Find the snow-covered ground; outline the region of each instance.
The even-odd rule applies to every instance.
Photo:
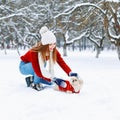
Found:
[[[55,91],[51,88],[46,89],[42,91],[36,91],[30,88],[27,88],[24,79],[25,76],[21,75],[18,68],[20,59],[16,51],[7,51],[7,55],[4,55],[4,51],[0,51],[0,108],[0,118],[3,120],[120,120],[120,61],[118,60],[116,51],[103,51],[98,59],[95,58],[95,52],[88,51],[80,52],[68,52],[68,57],[64,57],[65,61],[69,64],[73,71],[79,73],[83,80],[84,84],[80,94],[71,94]],[[63,71],[56,65],[56,75],[60,76],[64,76]]]

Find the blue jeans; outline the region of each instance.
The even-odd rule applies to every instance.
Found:
[[[26,63],[22,61],[21,61],[19,65],[19,69],[21,73],[21,74],[26,75],[30,75],[34,76],[34,78],[33,82],[36,84],[41,83],[49,85],[52,85],[52,82],[49,82],[37,76],[36,73],[35,73],[31,63],[29,62],[30,63]]]

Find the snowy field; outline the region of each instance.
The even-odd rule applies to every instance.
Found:
[[[105,51],[101,53],[98,59],[95,58],[95,52],[88,51],[82,52],[68,52],[68,57],[64,57],[65,61],[69,64],[73,71],[79,73],[83,80],[84,84],[80,94],[71,94],[55,91],[51,88],[46,89],[42,91],[36,91],[30,88],[27,88],[24,79],[25,76],[21,75],[18,68],[20,59],[16,51],[7,51],[7,55],[4,54],[4,51],[0,51],[0,71],[1,75],[0,82],[0,116],[1,120],[120,120],[120,61],[118,60],[116,51]],[[60,76],[64,76],[63,71],[56,65],[56,75]],[[23,54],[26,51],[22,51]]]

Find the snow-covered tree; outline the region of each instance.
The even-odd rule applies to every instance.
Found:
[[[119,47],[119,42],[120,34],[119,36],[120,26],[119,16],[120,10],[120,3],[119,1],[109,2],[105,0],[100,0],[102,1],[96,0],[97,1],[91,0],[80,0],[82,1],[76,0],[45,0],[47,1],[39,0],[23,0],[25,1],[20,0],[14,1],[16,0],[2,0],[0,5],[0,34],[2,37],[1,41],[0,39],[0,44],[2,44],[2,40],[8,47],[10,43],[11,44],[17,48],[21,47],[22,46],[27,47],[25,46],[29,47],[33,45],[38,41],[40,40],[39,30],[41,26],[46,25],[52,30],[53,30],[58,37],[57,42],[58,40],[59,46],[62,44],[64,49],[64,55],[67,55],[67,46],[71,44],[72,44],[74,48],[75,42],[80,48],[82,43],[83,44],[82,46],[87,46],[91,41],[91,43],[97,51],[96,57],[97,55],[97,58],[104,45],[105,41],[109,41],[117,46],[118,53],[120,54],[118,45]],[[85,37],[88,42],[82,42]],[[12,42],[7,42],[10,41]]]

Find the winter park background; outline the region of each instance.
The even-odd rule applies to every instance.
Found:
[[[53,0],[55,1],[45,0],[44,2],[41,0],[0,0],[0,74],[0,116],[1,120],[120,120],[120,0]],[[36,91],[30,88],[26,87],[25,78],[26,77],[20,74],[19,69],[20,55],[24,54],[31,46],[35,44],[37,40],[40,40],[39,31],[42,25],[47,25],[50,29],[54,31],[57,36],[57,41],[58,49],[62,54],[64,59],[72,69],[75,72],[77,72],[84,82],[82,90],[79,94],[70,94],[57,91],[53,90],[51,87],[42,91]],[[57,64],[55,67],[55,73],[57,77],[66,77],[66,75]],[[67,56],[65,56],[65,51],[67,48]],[[63,45],[67,45],[64,48],[64,52],[63,49]],[[111,49],[113,45],[115,49]],[[94,57],[98,54],[98,58]]]
[[[0,51],[0,71],[1,75],[0,86],[0,110],[1,112],[0,117],[4,120],[43,120],[55,120],[53,119],[62,120],[71,120],[75,119],[90,120],[120,120],[120,113],[119,115],[120,108],[120,78],[119,76],[120,72],[120,62],[117,57],[116,51],[103,51],[98,59],[95,56],[95,52],[91,51],[78,52],[74,52],[68,51],[68,57],[64,57],[65,61],[69,64],[74,71],[79,73],[83,80],[84,80],[84,84],[80,94],[69,94],[55,91],[51,88],[49,88],[39,92],[29,88],[27,88],[24,80],[24,76],[21,75],[18,68],[20,59],[18,53],[17,55],[15,50],[11,50],[7,52],[6,56],[3,51]],[[60,67],[56,65],[56,75],[60,76],[64,75],[63,71],[57,67]],[[21,54],[25,52],[27,51],[21,51]]]

